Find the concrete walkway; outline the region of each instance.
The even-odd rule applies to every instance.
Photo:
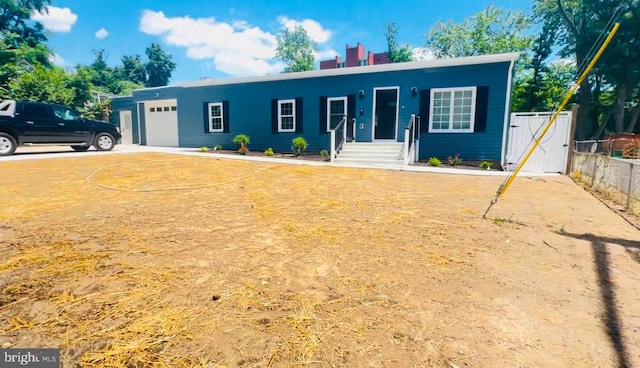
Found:
[[[17,161],[35,159],[67,158],[114,154],[151,152],[206,157],[221,159],[299,165],[341,167],[371,169],[379,169],[401,171],[422,172],[479,176],[491,176],[506,177],[512,173],[496,170],[482,170],[462,169],[450,167],[412,166],[384,165],[377,165],[373,164],[363,165],[342,164],[317,161],[266,157],[247,156],[198,152],[198,148],[178,148],[131,145],[117,145],[113,151],[104,152],[92,150],[85,152],[75,152],[69,148],[52,146],[44,147],[20,147],[14,155],[6,157],[0,157],[0,163],[7,161]],[[517,177],[551,177],[562,175],[557,173],[534,173],[520,172]]]

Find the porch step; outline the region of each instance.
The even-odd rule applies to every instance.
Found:
[[[336,157],[335,162],[340,164],[363,165],[403,165],[403,154],[404,144],[401,142],[373,142],[349,142],[345,143],[340,153]]]

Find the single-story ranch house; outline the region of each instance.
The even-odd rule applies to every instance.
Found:
[[[331,130],[339,129],[332,136],[346,136],[344,146],[373,147],[385,142],[401,148],[406,136],[419,143],[413,159],[425,160],[431,157],[445,158],[458,153],[467,160],[489,160],[503,165],[505,160],[513,66],[519,53],[500,54],[322,70],[253,77],[203,80],[162,87],[135,90],[131,96],[116,97],[112,101],[112,122],[120,125],[124,143],[177,147],[212,147],[219,144],[226,148],[235,148],[232,142],[234,135],[245,134],[251,138],[250,150],[263,150],[270,147],[275,151],[291,151],[292,138],[303,135],[309,145],[307,151],[317,152],[333,148]],[[410,124],[416,130],[406,131]]]

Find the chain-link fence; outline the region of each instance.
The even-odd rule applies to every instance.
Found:
[[[598,152],[598,141],[592,141],[588,145],[586,142],[584,147],[588,146],[587,152],[574,151],[572,163],[572,176],[578,181],[600,193],[606,198],[615,202],[630,212],[640,216],[640,160],[626,159],[619,158],[600,153],[593,153],[592,149],[595,145],[595,152]]]

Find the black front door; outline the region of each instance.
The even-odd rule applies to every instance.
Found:
[[[385,90],[376,90],[375,100],[376,98],[375,115],[375,139],[395,139],[396,122],[397,114],[397,89],[389,89]]]

